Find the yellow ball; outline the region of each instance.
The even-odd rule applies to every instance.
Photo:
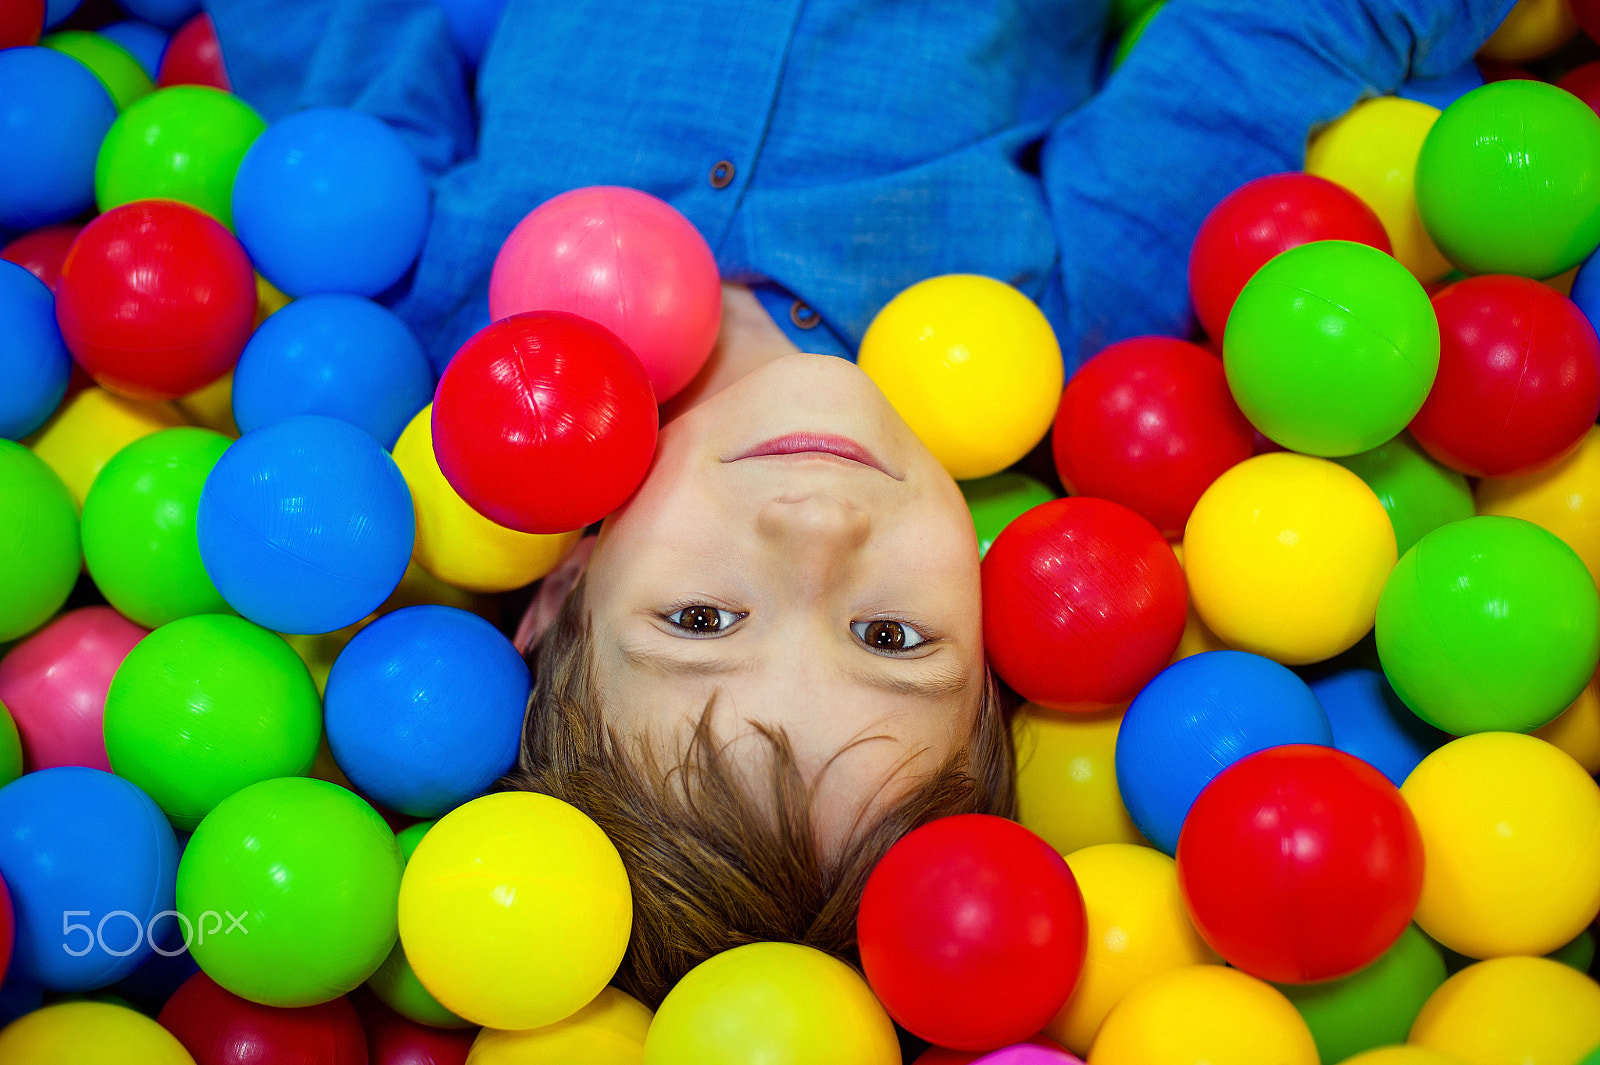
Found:
[[[1191,603],[1208,627],[1230,646],[1295,666],[1324,660],[1349,648],[1371,629],[1382,588],[1397,559],[1393,526],[1377,497],[1357,475],[1326,459],[1283,452],[1255,456],[1225,472],[1205,491],[1192,512],[1183,541]]]
[[[1310,1030],[1288,999],[1266,982],[1233,969],[1214,965],[1200,965],[1171,969],[1144,980],[1122,998],[1105,1019],[1090,1051],[1088,1065],[1271,1065],[1318,1065],[1318,1055]]]
[[[68,399],[45,426],[30,441],[34,452],[50,466],[63,481],[80,506],[98,472],[123,447],[158,430],[186,424],[180,412],[170,403],[137,401],[116,396],[98,387],[88,387]]]
[[[292,302],[292,298],[278,289],[257,272],[256,282],[257,305],[254,324],[257,327],[267,318]]]
[[[1421,146],[1441,111],[1421,102],[1395,97],[1378,97],[1359,104],[1312,139],[1307,150],[1305,170],[1339,184],[1355,194],[1377,214],[1390,239],[1395,258],[1425,284],[1443,277],[1453,269],[1424,228],[1416,207],[1414,187],[1416,165]]]
[[[1500,26],[1479,51],[1479,55],[1488,59],[1515,63],[1540,58],[1558,49],[1576,34],[1579,24],[1568,0],[1521,0],[1511,10]]]
[[[169,1065],[194,1065],[194,1060],[177,1039],[149,1017],[122,1006],[94,1001],[77,1001],[50,1006],[24,1015],[0,1031],[0,1061],[8,1065]]]
[[[1414,919],[1428,935],[1452,950],[1476,958],[1549,953],[1576,937],[1600,911],[1600,788],[1571,757],[1542,740],[1518,733],[1491,732],[1471,735],[1450,742],[1425,758],[1406,779],[1401,793],[1415,816],[1424,844],[1424,887]]]
[[[399,896],[399,930],[406,954],[423,986],[448,1010],[476,1024],[501,1029],[538,1028],[564,1020],[593,1000],[614,974],[624,954],[631,928],[632,900],[626,873],[614,846],[595,823],[572,806],[546,795],[526,792],[499,792],[475,799],[445,815],[423,836],[405,869]]]
[[[496,524],[469,506],[446,481],[437,464],[431,437],[431,404],[416,415],[398,439],[392,454],[412,494],[416,518],[415,561],[431,573],[451,584],[477,592],[494,593],[520,588],[548,574],[581,536],[581,530],[548,535],[522,533]]]
[[[475,1038],[466,1065],[643,1065],[645,1041],[653,1017],[650,1010],[632,997],[614,987],[606,987],[592,1002],[567,1019],[546,1027],[521,1031],[485,1029]]]
[[[1452,976],[1429,997],[1412,1026],[1407,1042],[1454,1056],[1470,1065],[1573,1065],[1600,1044],[1600,984],[1568,966],[1544,958],[1508,957],[1475,963]]]
[[[662,1001],[645,1042],[646,1065],[898,1065],[902,1058],[892,1022],[862,977],[848,965],[813,948],[791,943],[761,942],[737,947],[713,956],[691,970]]]
[[[1595,580],[1600,584],[1600,427],[1590,429],[1576,450],[1555,466],[1523,478],[1481,480],[1475,494],[1478,514],[1518,517],[1534,522],[1560,538],[1578,554]]]
[[[1345,1059],[1342,1065],[1465,1065],[1457,1058],[1425,1047],[1398,1045],[1372,1049]]]
[[[1597,671],[1572,705],[1554,720],[1530,734],[1552,744],[1573,758],[1591,777],[1600,773],[1600,671]]]
[[[190,424],[208,429],[236,439],[240,436],[232,411],[232,390],[234,373],[231,369],[220,378],[196,391],[173,401],[173,405],[187,419]]]
[[[1059,345],[1048,321],[1032,300],[1010,285],[980,275],[954,274],[927,279],[904,290],[877,314],[862,339],[857,362],[954,479],[965,480],[997,473],[1025,456],[1051,427],[1062,391],[1064,374]]]
[[[1097,714],[1071,714],[1045,709],[1030,703],[1021,706],[1011,720],[1017,767],[1018,820],[1063,855],[1094,845],[1108,843],[1145,844],[1120,798],[1115,769],[1115,745],[1123,709]]]
[[[1195,608],[1191,597],[1188,606],[1185,627],[1178,646],[1172,658],[1172,663],[1208,651],[1228,649],[1228,645],[1213,633],[1200,618]],[[1178,543],[1172,546],[1181,566],[1184,560],[1182,545]]]
[[[1088,920],[1088,945],[1083,971],[1070,998],[1044,1032],[1077,1054],[1087,1053],[1104,1018],[1123,997],[1145,979],[1174,968],[1203,964],[1222,964],[1222,960],[1198,935],[1185,908],[1173,859],[1151,847],[1117,843],[1092,846],[1065,856],[1082,893]]]

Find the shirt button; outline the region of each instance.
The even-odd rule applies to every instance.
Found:
[[[714,165],[709,172],[708,179],[712,187],[718,189],[725,188],[733,182],[736,172],[733,162],[726,160],[721,160]]]
[[[797,298],[792,304],[790,310],[790,318],[793,324],[801,329],[812,329],[820,322],[820,317],[816,311]]]

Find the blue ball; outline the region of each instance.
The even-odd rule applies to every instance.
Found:
[[[25,230],[65,221],[94,207],[94,168],[102,141],[117,114],[114,102],[98,78],[80,61],[50,48],[17,47],[0,50],[0,226]]]
[[[1329,719],[1336,748],[1363,760],[1384,774],[1398,788],[1421,760],[1452,738],[1422,721],[1399,698],[1381,672],[1365,668],[1350,668],[1311,680],[1310,687]]]
[[[283,292],[296,297],[320,293],[345,293],[372,297],[384,292],[408,271],[421,250],[430,215],[428,183],[422,167],[398,135],[380,119],[348,108],[321,107],[295,113],[271,125],[247,150],[234,180],[232,203],[235,231],[259,271]]]
[[[434,378],[428,358],[410,329],[393,313],[364,297],[326,293],[295,300],[265,320],[251,337],[237,365],[232,388],[233,413],[240,431],[248,432],[296,414],[319,414],[344,420],[369,432],[384,448],[392,448],[405,426],[432,398]]]
[[[1402,83],[1397,93],[1400,97],[1424,103],[1442,110],[1448,107],[1465,94],[1484,85],[1484,77],[1474,61],[1469,60],[1452,72],[1437,77],[1412,79]]]
[[[133,55],[147,75],[153,80],[158,76],[161,62],[170,38],[168,33],[159,27],[139,20],[126,20],[103,27],[96,32],[116,42]]]
[[[119,0],[119,4],[132,15],[147,22],[169,29],[175,29],[201,11],[201,0]]]
[[[469,612],[446,606],[424,605],[405,608],[381,617],[358,633],[338,656],[329,673],[325,701],[325,731],[334,760],[361,792],[399,813],[432,819],[479,795],[510,768],[515,758],[531,686],[528,668],[508,639],[491,624]]]
[[[152,951],[145,932],[155,916],[172,908],[179,849],[172,828],[154,801],[132,783],[100,770],[81,767],[56,767],[28,773],[0,790],[0,874],[8,885],[16,912],[17,928],[11,972],[22,981],[54,991],[75,992],[99,988],[122,979],[140,967]]]
[[[72,362],[56,322],[53,296],[48,287],[21,266],[0,259],[0,383],[0,438],[19,440],[43,425],[64,397]]]
[[[1134,823],[1150,842],[1168,854],[1175,854],[1182,824],[1196,797],[1219,772],[1250,753],[1285,744],[1333,745],[1329,721],[1308,686],[1289,669],[1260,655],[1224,650],[1201,653],[1172,664],[1149,682],[1132,701],[1120,724],[1114,758],[1120,794]]]
[[[1589,256],[1580,267],[1574,279],[1570,294],[1570,298],[1584,314],[1592,326],[1600,331],[1600,250]]]
[[[45,25],[46,29],[54,27],[73,14],[81,4],[81,0],[47,0],[46,6]]]
[[[246,434],[227,448],[206,479],[197,510],[198,543],[204,567],[222,597],[245,618],[276,632],[320,635],[366,618],[395,590],[404,574],[414,543],[414,515],[409,491],[391,456],[368,434],[344,421],[317,415],[298,415]]]

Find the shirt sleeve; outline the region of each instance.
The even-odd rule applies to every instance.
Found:
[[[1098,96],[1053,126],[1042,149],[1041,172],[1059,252],[1057,275],[1041,300],[1058,329],[1069,371],[1108,343],[1149,332],[1187,336],[1192,324],[1187,287],[1187,255],[1202,220],[1222,197],[1248,180],[1274,172],[1302,169],[1308,135],[1366,97],[1394,92],[1409,78],[1440,78],[1463,67],[1504,18],[1515,0],[1169,0]]]

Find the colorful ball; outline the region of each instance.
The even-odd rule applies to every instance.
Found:
[[[1030,701],[1058,710],[1099,710],[1127,701],[1170,660],[1183,631],[1187,607],[1183,572],[1163,537],[1148,521],[1123,505],[1100,499],[1079,497],[1046,502],[1019,517],[995,540],[982,562],[984,640],[990,663],[1008,685]]]
[[[1600,984],[1588,976],[1551,960],[1529,957],[1505,957],[1473,964],[1450,978],[1427,1001],[1410,1032],[1409,1042],[1479,1065],[1555,1065],[1575,1062],[1600,1045]]]
[[[357,992],[351,995],[366,1031],[370,1065],[466,1065],[478,1029],[438,1029],[414,1022],[387,1008],[373,996]]]
[[[319,1065],[368,1065],[367,1040],[356,1011],[344,996],[312,1006],[285,1008],[262,1005],[231,994],[202,971],[189,978],[163,1006],[157,1021],[174,1035],[201,1065],[251,1065],[258,1061],[291,1061]]]
[[[134,57],[149,78],[154,79],[159,71],[162,55],[169,41],[169,34],[159,27],[138,19],[127,19],[101,27],[97,32],[120,45]]]
[[[405,954],[403,945],[398,939],[388,956],[368,980],[367,987],[389,1010],[412,1022],[431,1027],[449,1029],[471,1027],[470,1023],[445,1008],[421,983]],[[403,859],[407,864],[418,843],[435,822],[424,820],[395,834]]]
[[[1173,658],[1174,662],[1207,651],[1228,649],[1226,644],[1210,630],[1200,618],[1196,611],[1191,597],[1187,613],[1184,632]],[[1174,555],[1183,566],[1183,550],[1181,542],[1173,545]]]
[[[1025,703],[1014,713],[1011,723],[1016,760],[1017,820],[1042,838],[1063,856],[1095,844],[1146,842],[1129,816],[1119,793],[1115,767],[1115,747],[1123,711],[1118,709],[1098,714],[1066,714]]]
[[[1139,983],[1111,1010],[1097,1035],[1090,1056],[1095,1065],[1150,1065],[1154,1063],[1227,1062],[1231,1065],[1316,1065],[1319,1061],[1313,1037],[1292,1004],[1271,985],[1239,971],[1215,965],[1195,965],[1168,970]]]
[[[105,388],[129,398],[164,400],[187,394],[217,379],[235,364],[251,331],[256,305],[254,276],[244,251],[223,226],[191,207],[168,200],[146,200],[111,210],[87,224],[67,255],[57,289],[56,313],[64,340],[78,362]]]
[[[652,1023],[653,1013],[636,999],[609,985],[591,1002],[569,1018],[545,1027],[522,1031],[484,1029],[472,1045],[471,1059],[474,1065],[643,1065],[647,1035]]]
[[[978,539],[980,558],[985,555],[993,541],[1005,527],[1027,510],[1058,497],[1051,489],[1033,478],[1015,471],[1005,471],[986,477],[958,483],[971,514]]]
[[[1417,160],[1416,193],[1419,212],[1431,236],[1454,265],[1471,274],[1508,273],[1534,278],[1551,277],[1579,264],[1600,242],[1600,118],[1573,95],[1543,82],[1518,79],[1494,82],[1464,95],[1441,114],[1425,140]]]
[[[0,121],[0,226],[21,231],[68,220],[94,207],[94,164],[103,138],[117,116],[116,105],[103,85],[87,67],[70,56],[42,47],[5,48],[0,56],[0,96],[7,104]]]
[[[1008,284],[979,275],[951,274],[923,280],[899,293],[875,316],[862,338],[856,364],[875,382],[908,425],[957,481],[998,473],[1026,455],[1049,429],[1061,394],[1064,373],[1060,348],[1049,322],[1032,300]]]
[[[862,968],[873,991],[896,1022],[920,1038],[955,1049],[993,1049],[1014,1043],[1040,1030],[1059,1011],[1078,980],[1086,949],[1086,920],[1083,900],[1069,867],[1049,845],[1020,825],[989,815],[967,814],[942,818],[914,830],[895,843],[873,869],[863,892],[856,926]]]
[[[1547,725],[1533,731],[1531,735],[1549,742],[1571,756],[1591,775],[1600,774],[1600,668],[1571,706]]]
[[[720,275],[711,249],[695,226],[668,203],[638,189],[597,186],[569,191],[544,202],[525,217],[501,246],[491,275],[489,291],[490,317],[496,320],[524,312],[559,311],[583,317],[612,332],[644,365],[658,402],[666,402],[686,386],[705,363],[716,341],[721,319]]]
[[[244,152],[232,190],[232,209],[239,238],[264,276],[285,293],[297,297],[323,293],[342,293],[371,297],[385,291],[405,274],[420,253],[430,218],[428,182],[420,164],[395,131],[371,114],[342,107],[317,107],[297,112],[275,122]]]
[[[551,534],[577,530],[610,514],[640,485],[654,453],[659,417],[649,379],[638,359],[611,333],[587,319],[560,312],[518,314],[493,323],[470,339],[454,357],[439,383],[433,407],[432,428],[438,465],[455,491],[479,513],[501,525],[521,532]]]
[[[22,776],[24,769],[22,743],[12,715],[0,701],[0,788]],[[0,950],[0,955],[9,960],[9,932],[6,932],[5,950]],[[0,920],[0,928],[9,927],[8,915],[5,920]],[[4,977],[4,967],[0,965],[0,983]],[[5,905],[5,914],[9,915],[9,901]]]
[[[1451,738],[1423,722],[1403,703],[1380,671],[1355,666],[1309,680],[1310,689],[1327,715],[1333,734],[1333,746],[1373,766],[1398,788],[1421,760]]]
[[[1140,337],[1111,345],[1085,363],[1066,385],[1056,416],[1052,447],[1057,472],[1070,492],[1120,502],[1148,520],[1168,539],[1180,538],[1195,502],[1218,475],[1251,455],[1255,431],[1232,400],[1221,362],[1198,346],[1169,337]]]
[[[184,853],[177,880],[177,909],[196,918],[196,937],[190,949],[205,973],[233,994],[267,1006],[298,1007],[327,1002],[356,988],[374,972],[395,943],[397,898],[403,864],[395,838],[377,812],[350,791],[320,780],[292,777],[258,782],[221,801],[196,829]],[[201,924],[208,913],[224,915],[202,936]]]
[[[1591,428],[1573,452],[1552,467],[1518,478],[1481,480],[1476,488],[1477,513],[1520,518],[1531,521],[1560,538],[1575,551],[1596,580],[1600,582],[1600,429]]]
[[[0,584],[7,592],[0,600],[0,641],[10,641],[31,631],[47,621],[65,602],[78,577],[81,561],[79,522],[75,502],[60,478],[33,452],[10,440],[0,439],[0,513],[7,515],[0,541]]]
[[[0,9],[0,48],[10,48],[37,44],[44,23],[47,7],[45,0],[16,0]]]
[[[1248,754],[1285,744],[1333,744],[1329,720],[1305,683],[1287,668],[1261,656],[1223,649],[1183,658],[1157,675],[1130,704],[1118,733],[1115,759],[1119,791],[1136,826],[1156,847],[1171,855],[1178,849],[1181,828],[1196,798],[1219,773]]]
[[[160,65],[158,82],[161,86],[184,85],[206,85],[225,91],[232,91],[232,85],[225,68],[219,42],[211,19],[204,11],[188,20],[173,33],[164,51]]]
[[[0,438],[21,440],[42,426],[64,398],[72,362],[55,320],[54,301],[50,288],[22,267],[9,262],[0,265],[0,377],[7,385],[0,397]]]
[[[1287,453],[1269,453],[1249,459],[1221,475],[1198,501],[1183,538],[1190,599],[1203,622],[1226,643],[1294,666],[1323,660],[1351,647],[1372,627],[1381,591],[1397,559],[1394,529],[1381,503],[1359,477],[1327,460]]]
[[[38,228],[19,236],[0,249],[0,258],[21,265],[41,281],[53,293],[59,279],[61,266],[72,243],[83,227],[77,224],[63,224]]]
[[[1384,589],[1377,613],[1377,648],[1384,670],[1399,697],[1423,720],[1453,735],[1490,731],[1528,731],[1550,722],[1578,697],[1600,661],[1600,594],[1578,556],[1554,535],[1517,518],[1478,517],[1441,527],[1423,538],[1398,564]]]
[[[239,617],[204,613],[174,621],[154,631],[128,653],[107,692],[104,724],[106,748],[113,770],[146,790],[180,829],[191,830],[222,800],[261,780],[306,774],[312,765],[321,730],[320,704],[315,686],[298,656],[281,638]]]
[[[115,395],[92,385],[68,396],[56,414],[33,438],[32,449],[60,478],[79,507],[84,502],[95,478],[103,467],[128,444],[161,429],[185,425],[183,416],[173,404],[133,400]]]
[[[1464,476],[1434,460],[1418,447],[1407,434],[1403,433],[1374,449],[1334,460],[1358,475],[1375,494],[1387,512],[1395,532],[1397,552],[1402,555],[1425,534],[1442,525],[1473,516],[1475,512],[1472,492]]]
[[[79,60],[93,72],[111,96],[119,111],[154,89],[150,76],[146,73],[133,54],[111,39],[99,33],[80,30],[70,30],[51,34],[40,41],[41,46],[59,51]]]
[[[176,28],[201,9],[198,0],[121,0],[121,6],[134,16],[147,22],[170,29]]]
[[[318,415],[296,415],[247,434],[232,444],[213,468],[200,495],[197,528],[200,551],[206,571],[225,600],[243,616],[278,632],[309,634],[330,632],[357,622],[377,609],[399,584],[413,549],[415,524],[409,491],[391,456],[369,434],[344,421]]]
[[[197,1065],[179,1041],[152,1019],[125,1006],[95,1001],[62,1002],[30,1013],[0,1030],[0,1060],[26,1065],[72,1065],[114,1061],[122,1065]]]
[[[1578,32],[1578,24],[1569,0],[1520,0],[1510,11],[1506,18],[1480,49],[1479,54],[1484,58],[1506,62],[1521,62],[1540,58],[1557,50]]]

